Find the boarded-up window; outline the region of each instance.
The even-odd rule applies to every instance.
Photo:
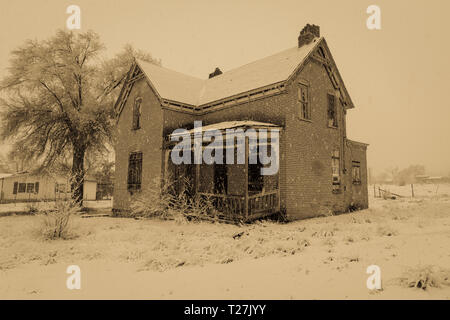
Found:
[[[311,119],[311,115],[309,99],[309,89],[307,85],[300,83],[298,87],[298,100],[300,104],[300,118],[309,120]]]
[[[13,194],[17,194],[18,188],[18,182],[14,182],[13,189]]]
[[[332,94],[328,94],[328,125],[332,127],[338,127],[337,114],[336,99],[334,95]]]
[[[352,161],[352,178],[353,184],[361,184],[361,173],[360,162],[358,161]]]
[[[25,193],[26,191],[26,183],[19,183],[18,192],[19,193]]]
[[[134,107],[133,110],[133,130],[141,129],[140,128],[140,124],[141,110],[141,106],[142,98],[137,98],[135,101]]]
[[[140,152],[134,152],[136,153],[131,153],[129,157],[128,174],[128,179],[127,186],[128,184],[128,189],[132,194],[134,190],[135,191],[141,190],[142,172],[142,153]]]
[[[34,183],[27,183],[27,188],[26,192],[29,193],[34,193]]]
[[[38,194],[39,192],[39,182],[36,182],[35,185],[35,193]]]
[[[333,192],[339,192],[340,190],[340,163],[340,154],[338,150],[337,150],[332,153],[332,180]]]

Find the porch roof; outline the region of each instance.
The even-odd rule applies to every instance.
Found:
[[[228,129],[246,128],[261,129],[270,129],[281,130],[281,126],[275,124],[255,121],[246,120],[244,121],[227,121],[213,124],[201,127],[201,132],[204,133],[204,132],[217,130],[222,131]],[[174,133],[169,135],[169,137],[181,136],[186,133]],[[196,129],[187,130],[190,135],[193,135]]]

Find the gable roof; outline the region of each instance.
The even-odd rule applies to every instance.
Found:
[[[252,90],[281,82],[287,80],[292,73],[302,64],[317,45],[321,42],[322,38],[315,38],[311,43],[304,45],[299,48],[295,47],[270,56],[247,64],[223,73],[223,74],[205,80],[190,76],[137,59],[136,62],[159,95],[162,99],[199,106]]]
[[[266,95],[282,91],[286,82],[291,80],[299,69],[303,67],[310,57],[314,58],[323,64],[335,88],[340,90],[344,100],[345,108],[354,108],[353,103],[335,63],[324,37],[314,37],[312,41],[299,47],[295,47],[256,61],[244,65],[208,79],[202,79],[184,74],[137,59],[131,68],[128,79],[123,86],[115,107],[117,111],[118,119],[133,85],[135,79],[145,78],[163,104],[182,107],[194,111],[203,111],[213,106],[235,101],[243,101],[253,95],[259,96],[262,90]],[[319,47],[323,49],[322,54],[313,54]],[[327,52],[324,57],[323,51]]]

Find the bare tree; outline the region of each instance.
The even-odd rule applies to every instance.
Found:
[[[117,95],[117,89],[124,80],[131,63],[136,55],[150,62],[154,62],[150,55],[134,51],[131,46],[126,46],[124,52],[109,60],[102,60],[101,53],[105,50],[97,34],[91,31],[80,33],[58,31],[55,36],[43,41],[29,40],[23,45],[11,53],[9,73],[0,83],[0,88],[2,95],[0,99],[2,127],[0,134],[1,140],[12,140],[14,153],[25,161],[37,163],[39,168],[48,168],[65,159],[71,159],[71,171],[73,199],[81,205],[83,196],[83,184],[85,172],[84,163],[86,156],[89,152],[107,152],[113,136],[114,113],[113,105]]]

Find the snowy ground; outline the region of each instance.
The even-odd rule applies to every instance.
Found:
[[[72,229],[75,237],[70,240],[47,241],[40,239],[37,233],[41,220],[38,216],[9,216],[0,218],[0,298],[47,299],[122,298],[129,299],[450,299],[450,288],[447,284],[450,276],[450,185],[428,186],[415,187],[416,198],[406,197],[391,201],[373,197],[373,188],[369,188],[370,209],[343,215],[311,219],[285,224],[266,222],[243,226],[203,223],[184,223],[103,217],[83,219],[78,217],[73,220]],[[406,287],[400,279],[411,274],[409,268],[421,270],[431,265],[441,271],[440,288],[417,289]],[[374,264],[381,268],[383,291],[369,291],[366,286],[366,267]],[[75,264],[81,267],[82,290],[68,290],[66,286],[66,267]],[[389,191],[410,197],[410,186],[400,187],[389,186]],[[242,232],[241,236],[234,240],[233,236]]]
[[[3,214],[17,213],[26,212],[30,210],[31,208],[35,208],[39,210],[45,210],[54,207],[55,203],[53,200],[48,202],[36,202],[18,203],[14,203],[0,204],[0,216]],[[96,201],[84,201],[83,204],[85,207],[95,209],[104,209],[112,207],[112,200],[100,200]]]

